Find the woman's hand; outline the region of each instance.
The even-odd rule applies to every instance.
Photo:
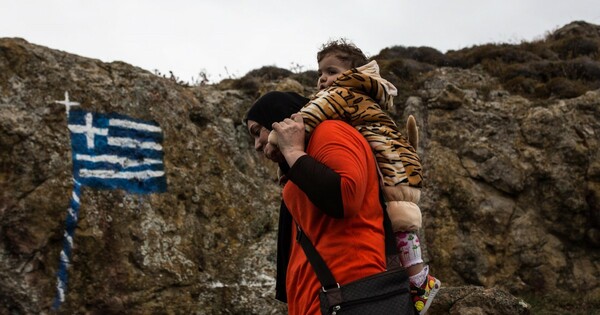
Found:
[[[306,155],[305,150],[305,131],[303,119],[300,114],[296,113],[283,121],[271,124],[273,129],[276,133],[277,137],[277,144],[281,153],[285,158],[290,168],[300,156]]]

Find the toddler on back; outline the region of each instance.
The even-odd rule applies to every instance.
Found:
[[[354,126],[368,141],[376,158],[380,174],[382,190],[396,240],[401,262],[406,269],[410,277],[415,308],[422,314],[426,312],[441,284],[439,280],[429,274],[428,267],[424,265],[419,240],[416,232],[422,225],[421,211],[417,205],[422,185],[422,170],[421,163],[416,151],[417,139],[408,139],[402,135],[395,123],[384,111],[393,107],[392,97],[397,95],[397,90],[392,84],[380,76],[378,64],[374,61],[369,62],[361,50],[354,45],[343,40],[328,42],[317,54],[319,78],[317,84],[319,91],[300,111],[303,117],[308,137],[316,126],[323,121],[330,119],[342,120]],[[409,122],[416,136],[416,126],[411,115]],[[273,133],[270,142],[277,142]]]

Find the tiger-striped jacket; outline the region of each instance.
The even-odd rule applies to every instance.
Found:
[[[395,123],[382,109],[388,109],[392,106],[392,95],[388,92],[393,86],[379,76],[378,67],[374,60],[365,66],[349,70],[341,74],[330,87],[319,92],[300,111],[303,116],[307,135],[311,133],[318,124],[327,119],[343,120],[355,127],[368,141],[375,154],[382,175],[385,186],[407,185],[420,188],[422,184],[422,170],[421,163],[416,151],[402,134]]]

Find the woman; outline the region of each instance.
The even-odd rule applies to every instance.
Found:
[[[299,225],[321,255],[337,281],[342,285],[385,270],[385,254],[383,220],[383,212],[379,197],[379,186],[375,161],[368,143],[352,126],[340,121],[325,121],[314,130],[309,140],[305,142],[305,130],[302,116],[295,114],[308,100],[296,94],[281,92],[271,92],[260,98],[248,112],[246,119],[248,130],[255,140],[255,149],[278,164],[287,181],[283,189],[283,199],[280,215],[278,246],[277,298],[288,303],[289,314],[320,314],[318,294],[321,286],[301,247],[295,240],[296,231],[295,224]],[[278,148],[267,142],[270,130],[275,130],[278,137]]]

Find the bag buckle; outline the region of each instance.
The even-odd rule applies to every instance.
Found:
[[[327,290],[323,285],[322,290],[322,292],[326,293],[329,290],[335,289],[335,288],[339,289],[340,288],[340,284],[338,283],[336,283],[336,287],[328,288]]]

